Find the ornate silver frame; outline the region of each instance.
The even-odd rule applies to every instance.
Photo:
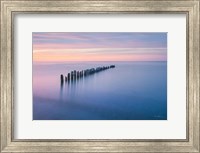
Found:
[[[125,0],[127,1],[119,0],[108,1],[100,0],[87,0],[83,1],[63,0],[4,0],[0,0],[1,10],[1,50],[0,55],[1,59],[0,80],[1,80],[0,87],[1,93],[0,97],[1,103],[1,117],[0,119],[1,123],[0,132],[1,136],[0,141],[1,147],[0,152],[70,152],[192,152],[200,152],[200,139],[199,126],[200,122],[199,117],[200,114],[199,109],[199,88],[200,90],[199,81],[200,76],[199,55],[199,11],[200,13],[199,4],[199,0],[152,0]],[[121,139],[101,140],[98,139],[94,140],[47,140],[17,140],[13,138],[13,126],[14,84],[14,56],[13,49],[14,51],[13,39],[14,41],[13,28],[14,25],[13,20],[16,13],[86,13],[150,13],[157,14],[166,13],[175,14],[182,13],[187,15],[187,83],[187,139],[181,140],[135,140],[125,140]]]

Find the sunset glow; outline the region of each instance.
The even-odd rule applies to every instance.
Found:
[[[123,33],[119,32],[111,33],[101,32],[97,33],[91,32],[92,33],[84,32],[64,32],[60,33],[52,32],[54,33],[38,32],[33,32],[33,62],[53,62],[76,61],[167,61],[167,33]]]

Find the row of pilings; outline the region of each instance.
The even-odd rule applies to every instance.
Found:
[[[65,82],[75,81],[81,78],[89,76],[93,74],[98,73],[105,70],[112,68],[115,68],[115,65],[109,65],[111,66],[106,66],[94,68],[83,70],[79,71],[73,70],[75,71],[72,71],[65,76],[62,74],[60,76],[61,85],[62,84]]]

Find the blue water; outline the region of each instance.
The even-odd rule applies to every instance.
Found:
[[[167,62],[67,62],[65,63],[33,63],[33,120],[167,120]],[[72,70],[82,70],[94,67],[112,65],[110,64],[115,64],[115,68],[106,70],[89,76],[70,83],[65,83],[61,86],[60,79],[60,73],[65,75]]]

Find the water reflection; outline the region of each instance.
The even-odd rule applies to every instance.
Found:
[[[91,82],[93,84],[93,88],[96,84],[96,75],[99,75],[97,74],[92,74],[94,75],[90,75],[81,77],[76,77],[76,79],[73,78],[73,80],[70,79],[68,82],[68,79],[64,82],[61,81],[60,84],[60,101],[69,103],[75,101],[76,97],[80,96],[78,94],[82,91],[80,90],[84,90],[86,83],[88,86]]]
[[[79,71],[74,70],[67,74],[67,76],[63,76],[65,75],[61,74],[60,78],[61,83],[62,85],[65,79],[65,83],[67,82],[69,83],[67,84],[75,82],[81,79],[81,78],[85,78],[96,74],[97,73],[107,70],[111,68],[115,68],[115,65],[111,65],[109,66],[105,66],[101,67],[93,68],[88,69]]]
[[[73,101],[76,97],[74,96],[78,96],[77,94],[83,87],[84,89],[84,84],[88,82],[89,81],[93,81],[96,85],[96,79],[95,79],[97,74],[104,71],[109,69],[111,68],[115,68],[115,65],[111,65],[109,66],[105,66],[101,67],[93,68],[88,69],[79,71],[75,70],[72,71],[65,76],[62,73],[60,76],[60,101],[66,100],[65,101],[69,100],[67,101],[72,100]],[[64,89],[65,99],[63,99],[63,87],[65,84],[65,91]]]
[[[89,67],[96,67],[102,63],[81,63],[78,65],[66,63],[61,65],[55,63],[55,68],[52,68],[52,65],[39,65],[34,67],[34,72],[35,76],[33,77],[34,81],[33,87],[34,95],[33,108],[34,106],[33,115],[33,120],[40,120],[95,120],[137,120],[166,119],[167,115],[167,70],[167,62],[138,62],[126,63],[122,62],[120,63],[116,63],[116,68],[97,73],[93,73],[92,75],[86,75],[80,73],[83,70]],[[74,75],[74,70],[79,71],[79,76],[76,74],[76,80],[71,79],[71,72],[72,70]],[[62,83],[60,75],[65,71],[70,72],[70,75],[63,75],[64,80]],[[81,78],[80,75],[84,75]]]
[[[60,100],[62,103],[63,99],[63,94],[64,82],[61,81],[60,84]]]

